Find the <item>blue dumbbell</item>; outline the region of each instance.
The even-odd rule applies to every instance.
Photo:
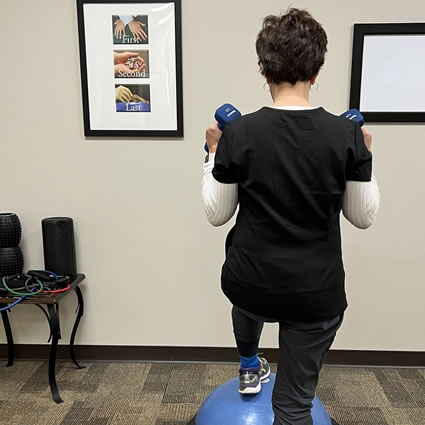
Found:
[[[223,130],[225,125],[232,120],[241,116],[241,114],[233,105],[229,104],[224,104],[216,110],[215,115],[216,116],[214,116],[218,123],[218,126],[221,131]]]
[[[222,131],[227,123],[241,116],[241,113],[233,105],[226,103],[217,109],[215,113],[214,117],[218,123],[218,128]],[[207,153],[209,152],[207,143],[206,142],[204,148]]]
[[[360,112],[356,109],[351,109],[342,114],[340,116],[350,120],[358,122],[360,126],[363,126],[365,122],[364,119],[364,118]]]

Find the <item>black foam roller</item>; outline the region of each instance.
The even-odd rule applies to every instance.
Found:
[[[53,272],[59,275],[76,275],[77,273],[75,250],[74,233],[73,220],[69,217],[51,217],[42,220],[42,225],[43,245],[45,269]]]

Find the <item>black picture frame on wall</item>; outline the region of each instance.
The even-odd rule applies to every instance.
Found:
[[[367,122],[425,122],[425,86],[421,80],[425,72],[425,23],[403,23],[381,24],[354,24],[350,98],[350,108],[358,109],[362,114]]]
[[[78,24],[84,131],[85,136],[115,137],[147,137],[178,138],[183,137],[182,39],[181,14],[181,0],[76,0]]]

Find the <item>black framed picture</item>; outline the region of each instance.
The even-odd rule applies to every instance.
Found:
[[[156,0],[152,1],[140,0],[77,0],[77,5],[81,74],[84,123],[84,136],[141,137],[183,137],[182,63],[181,26],[181,0]]]
[[[422,81],[425,71],[425,23],[396,23],[392,24],[355,24],[354,29],[350,100],[350,108],[359,109],[367,122],[425,122],[425,85]]]

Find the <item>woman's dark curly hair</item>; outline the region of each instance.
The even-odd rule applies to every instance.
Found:
[[[273,83],[288,82],[293,85],[298,81],[309,81],[318,73],[324,62],[325,54],[327,50],[327,35],[323,28],[307,11],[291,8],[286,14],[279,16],[268,16],[264,19],[263,26],[257,37],[256,47],[261,73]]]

